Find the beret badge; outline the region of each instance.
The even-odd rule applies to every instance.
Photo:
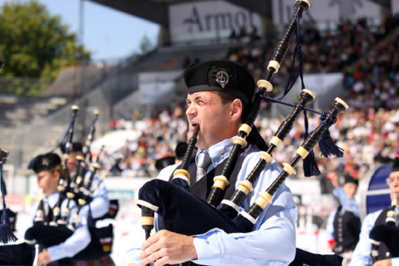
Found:
[[[50,163],[48,158],[43,158],[42,161],[42,165],[46,167],[48,167],[48,166]]]
[[[229,82],[229,76],[227,72],[221,70],[216,73],[216,82],[224,89],[226,84]]]

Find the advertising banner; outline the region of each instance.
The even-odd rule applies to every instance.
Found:
[[[368,18],[380,17],[380,7],[379,5],[368,0],[318,0],[316,1],[311,1],[311,6],[308,11],[304,12],[303,16],[303,20],[310,20],[318,22],[328,22],[326,21],[338,22],[343,19],[347,19],[351,20],[365,17]],[[290,0],[273,0],[273,23],[276,25],[286,25],[292,20],[292,16],[294,9],[294,1]]]
[[[201,1],[181,4],[171,5],[169,9],[169,13],[171,34],[172,41],[185,41],[197,39],[206,39],[227,38],[231,33],[233,29],[238,33],[243,27],[248,33],[255,26],[260,33],[261,21],[259,14],[250,12],[246,9],[237,6],[224,1]]]

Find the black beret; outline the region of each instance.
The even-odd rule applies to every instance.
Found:
[[[82,152],[83,148],[82,144],[79,142],[73,142],[71,145],[71,147],[69,151],[70,152]],[[63,154],[66,153],[66,143],[62,143],[61,145],[60,143],[60,147],[61,151]]]
[[[344,184],[351,183],[358,185],[358,179],[356,179],[351,176],[347,174],[346,176],[345,174],[344,180]]]
[[[48,153],[43,155],[40,155],[36,156],[29,164],[28,169],[32,169],[35,173],[38,173],[45,170],[49,170],[61,164],[61,160],[59,156],[57,154],[53,153]]]
[[[214,61],[208,61],[199,63],[195,63],[186,68],[184,72],[184,80],[189,94],[202,91],[217,91],[226,92],[242,100],[245,105],[251,103],[255,92],[255,82],[251,74],[242,66],[234,62],[222,60],[216,60]]]
[[[399,171],[399,157],[396,157],[393,162],[392,167],[392,168],[391,172],[395,172]]]

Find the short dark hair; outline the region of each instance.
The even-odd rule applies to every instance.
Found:
[[[220,98],[221,98],[222,104],[226,105],[226,104],[230,103],[235,99],[239,99],[239,98],[233,95],[226,92],[221,92],[219,91],[217,92]],[[243,108],[241,118],[241,122],[243,122],[245,116],[244,115],[246,111],[247,107],[247,105],[242,101],[241,100]]]

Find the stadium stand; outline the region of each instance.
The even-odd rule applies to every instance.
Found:
[[[68,117],[69,107],[73,102],[83,106],[77,136],[82,139],[90,119],[84,119],[96,105],[100,104],[104,109],[100,116],[98,136],[106,134],[110,130],[109,125],[112,120],[133,122],[127,114],[110,115],[113,106],[139,89],[139,74],[163,71],[181,71],[188,61],[214,59],[229,59],[243,64],[252,71],[255,79],[263,78],[265,71],[265,63],[271,55],[273,46],[281,33],[277,31],[272,35],[268,35],[267,39],[254,42],[233,42],[226,44],[205,44],[197,46],[169,46],[159,47],[145,56],[128,58],[116,65],[91,66],[79,69],[68,68],[64,70],[56,80],[38,100],[2,96],[1,113],[1,121],[10,127],[10,133],[3,137],[5,143],[13,143],[13,139],[25,139],[34,146],[31,134],[26,133],[32,131],[36,124],[44,125],[42,121],[47,121],[46,131],[52,131],[51,127],[65,126]],[[395,73],[398,68],[398,60],[392,60],[392,64],[386,64],[386,58],[398,58],[397,44],[399,34],[397,30],[398,16],[390,17],[380,25],[370,25],[364,18],[357,21],[344,21],[333,29],[318,29],[313,23],[304,23],[303,28],[304,73],[327,73],[342,72],[345,82],[337,85],[343,97],[351,106],[360,107],[366,103],[370,108],[368,113],[381,113],[380,108],[390,111],[398,104],[397,88],[399,79]],[[149,114],[142,106],[128,107],[132,110],[137,108],[145,117],[143,121],[154,126],[164,127],[158,117],[161,112],[157,110],[171,110],[171,106],[183,104],[184,95],[179,94],[169,106],[155,103]],[[290,62],[287,61],[273,80],[275,88],[272,97],[277,96],[288,79]],[[18,161],[11,157],[9,162],[23,168],[23,158],[29,158],[31,154],[25,156],[26,150],[21,150]],[[40,143],[40,149],[51,149],[54,143],[45,142]],[[262,126],[267,126],[280,118],[276,117],[267,121],[261,121]],[[173,152],[173,147],[168,147],[166,154],[148,155],[154,158]],[[267,107],[264,111],[268,116],[272,115]],[[181,80],[176,83],[181,91]],[[164,135],[153,137],[167,139]],[[18,127],[25,127],[23,131],[17,130]],[[170,111],[166,114],[174,119]],[[270,133],[266,129],[265,138]],[[56,135],[53,139],[60,139]],[[293,55],[288,54],[287,58]]]

